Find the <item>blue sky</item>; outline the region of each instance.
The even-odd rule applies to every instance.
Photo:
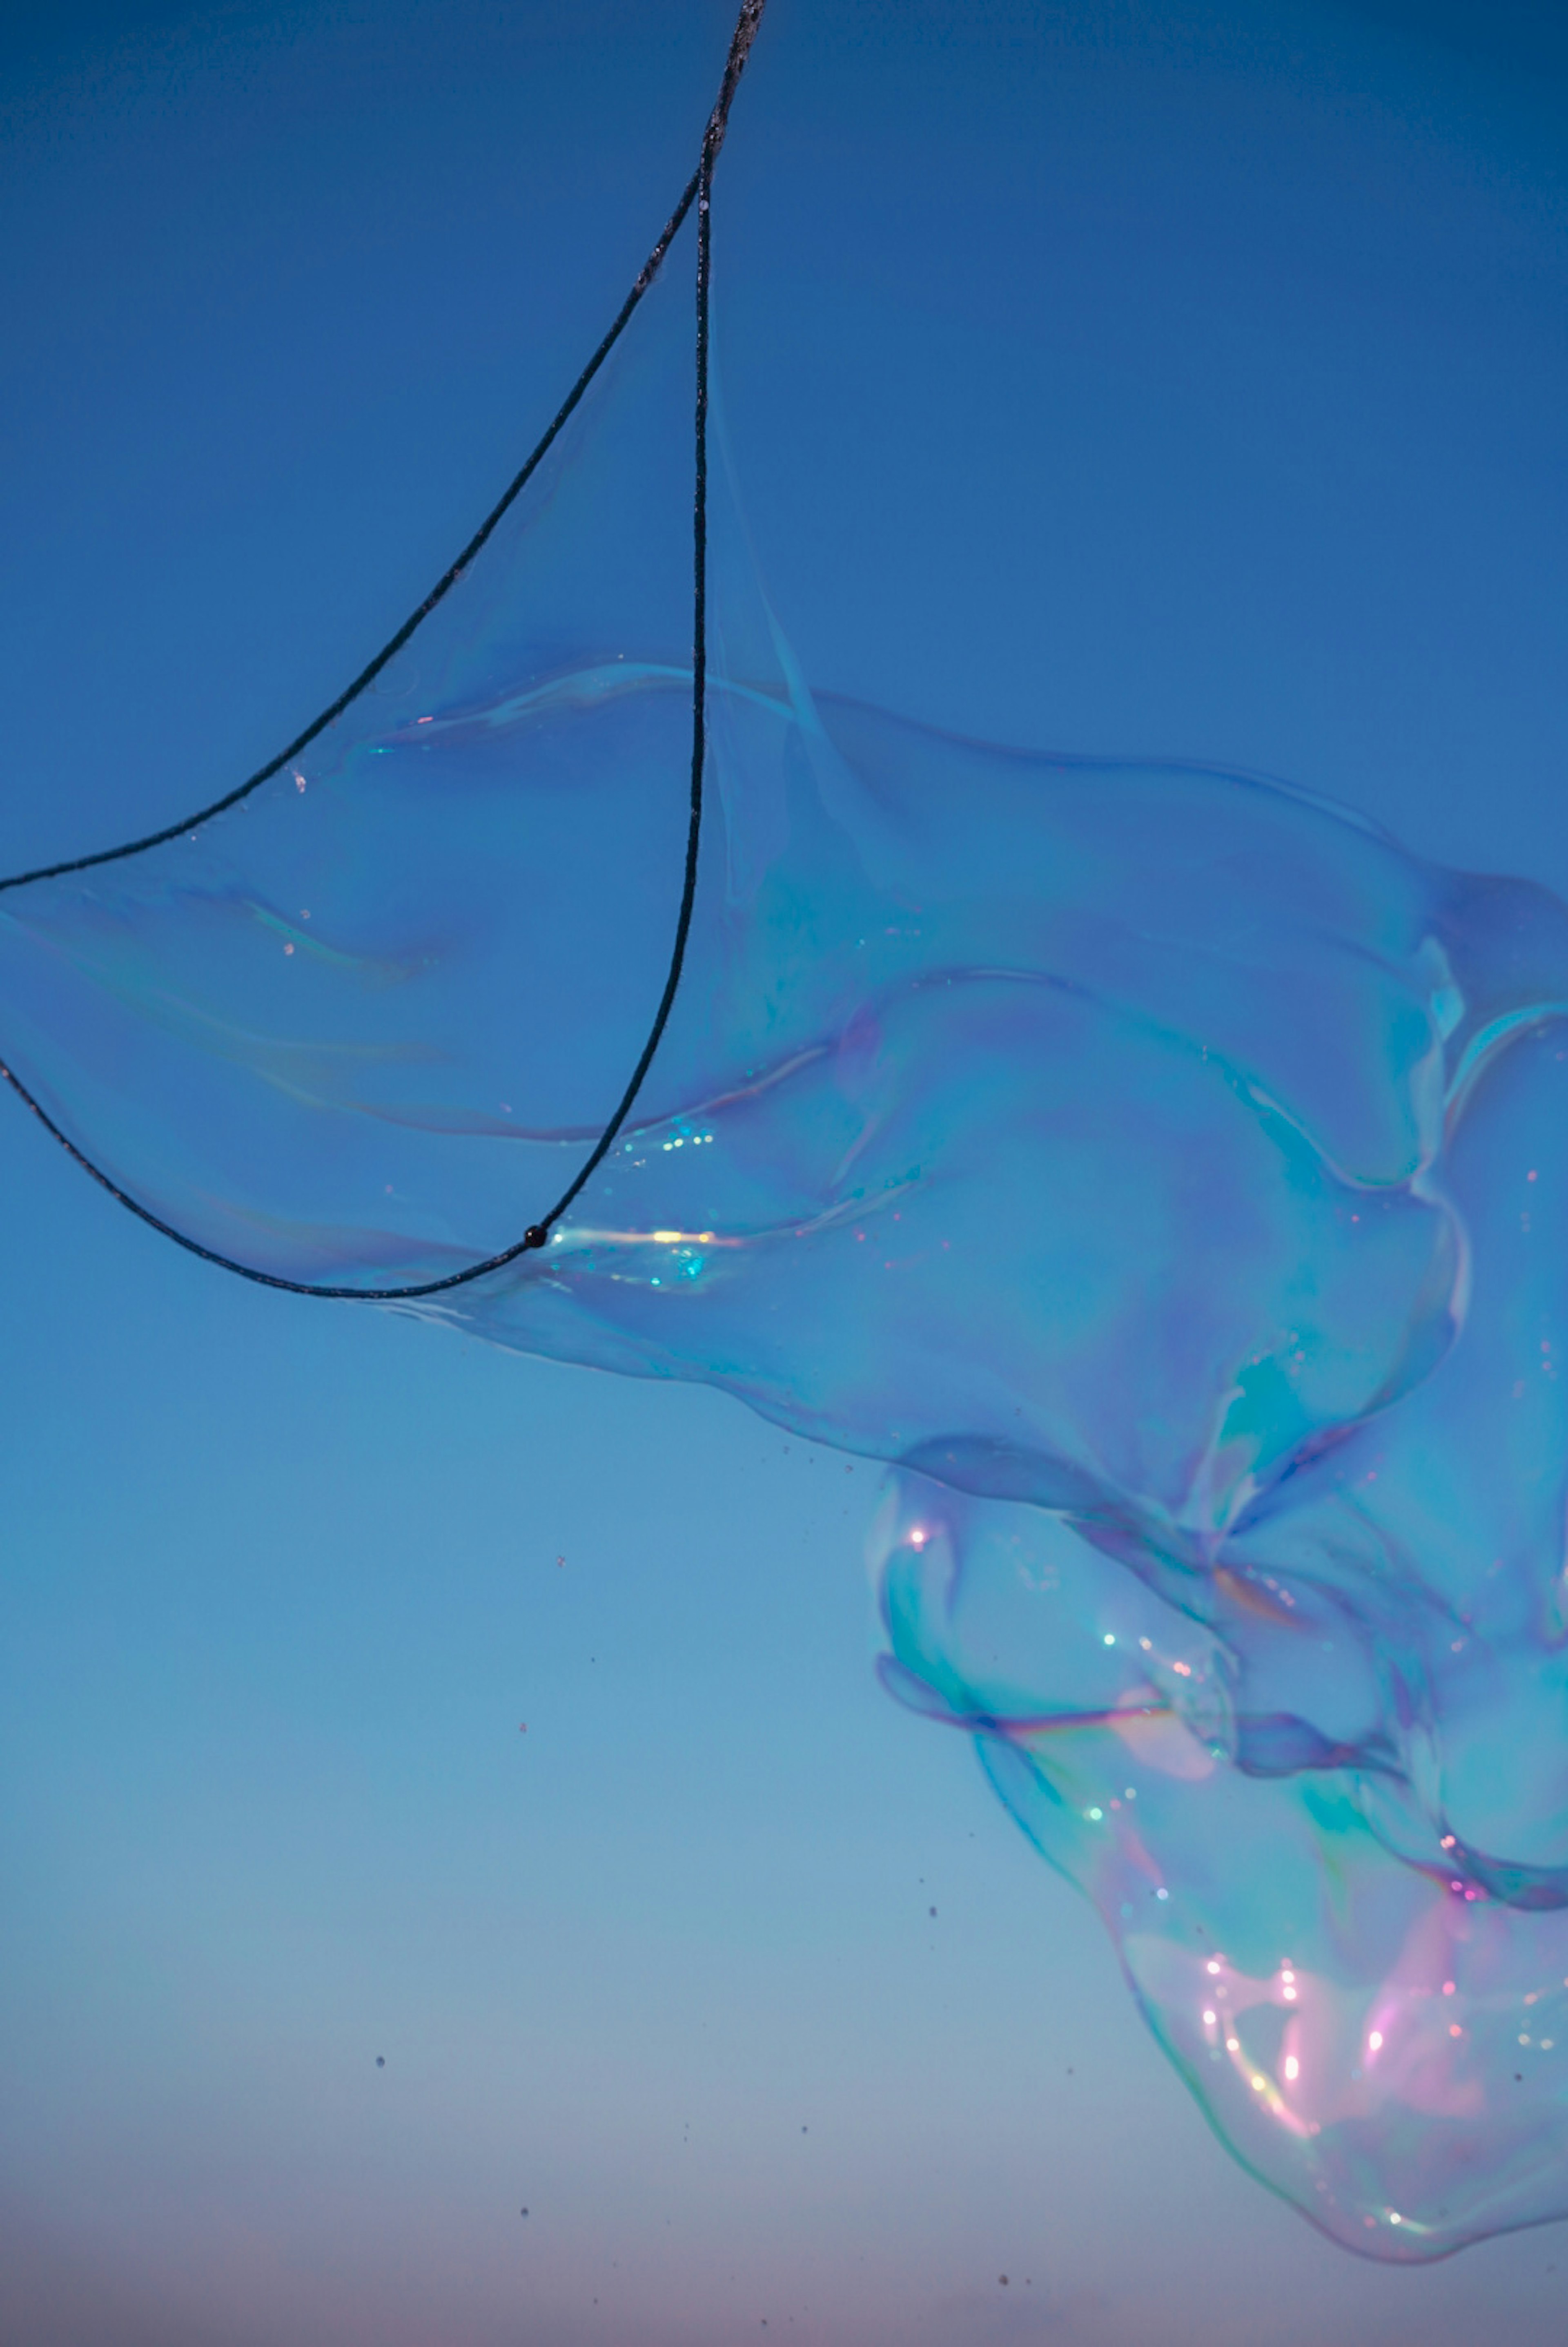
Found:
[[[1249,2342],[1555,2340],[1568,2260],[1553,2228],[1410,2275],[1349,2260],[1233,2168],[1141,2029],[1093,1918],[1028,1852],[960,1744],[880,1696],[862,1549],[876,1480],[718,1400],[505,1358],[401,1321],[259,1295],[178,1255],[95,1194],[16,1112],[0,1129],[7,1331],[0,1792],[0,2327],[26,2347],[132,2342],[717,2342],[770,2331],[835,2342]],[[1282,774],[1380,816],[1422,853],[1568,884],[1565,42],[1549,7],[772,0],[721,168],[717,325],[728,429],[762,571],[811,680],[976,734],[1074,750],[1192,756]],[[0,864],[99,843],[205,797],[269,753],[396,623],[509,475],[610,315],[688,169],[729,28],[726,5],[389,5],[11,11],[2,37],[0,683],[7,719]]]

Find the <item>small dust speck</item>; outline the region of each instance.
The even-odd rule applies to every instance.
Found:
[[[385,2057],[377,2055],[376,2060],[376,2066],[379,2068],[385,2068]]]
[[[1009,2277],[1005,2274],[999,2275],[999,2282],[1001,2286],[1008,2286],[1009,2280]]]

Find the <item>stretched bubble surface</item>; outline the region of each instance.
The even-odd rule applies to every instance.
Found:
[[[708,821],[687,975],[634,1122],[542,1253],[420,1309],[508,1347],[728,1389],[778,1423],[891,1465],[891,1488],[874,1541],[892,1692],[973,1738],[997,1791],[1045,1854],[1096,1901],[1151,2025],[1237,2156],[1341,2241],[1380,2257],[1413,2259],[1568,2210],[1568,1603],[1563,1368],[1568,1324],[1568,915],[1540,889],[1434,870],[1339,810],[1273,784],[1189,767],[1044,758],[950,738],[806,686],[756,587],[734,518],[717,548]],[[687,314],[661,285],[507,524],[378,691],[245,805],[149,854],[0,897],[0,1018],[5,1058],[65,1132],[126,1190],[200,1243],[285,1277],[372,1286],[437,1276],[507,1246],[561,1189],[621,1093],[662,980],[680,878],[689,719]]]

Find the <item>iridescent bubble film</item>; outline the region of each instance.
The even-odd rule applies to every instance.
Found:
[[[733,512],[718,516],[708,819],[687,980],[634,1122],[544,1251],[421,1309],[508,1348],[727,1389],[777,1423],[892,1467],[873,1553],[894,1694],[973,1738],[997,1791],[1045,1855],[1096,1902],[1150,2025],[1237,2156],[1349,2247],[1405,2260],[1568,2211],[1568,1619],[1563,1359],[1568,1342],[1568,915],[1539,888],[1427,867],[1367,824],[1278,784],[1184,766],[1053,759],[950,738],[807,687],[769,613]],[[510,1245],[565,1187],[625,1086],[661,987],[679,889],[689,723],[689,313],[682,276],[660,289],[509,523],[378,690],[246,805],[150,854],[0,898],[0,1045],[52,1118],[126,1190],[203,1245],[290,1278],[374,1285],[434,1278]]]

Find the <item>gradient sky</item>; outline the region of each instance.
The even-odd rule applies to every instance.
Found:
[[[8,1306],[0,1435],[0,2333],[8,2347],[709,2347],[769,2332],[840,2347],[1397,2347],[1562,2340],[1568,2234],[1549,2227],[1409,2273],[1349,2259],[1232,2165],[1142,2029],[1095,1920],[1007,1822],[962,1745],[879,1694],[862,1539],[879,1479],[713,1398],[517,1360],[389,1317],[266,1295],[200,1266],[128,1220],[0,1102],[0,1272]],[[961,731],[1067,750],[1194,757],[1278,774],[1380,816],[1419,851],[1568,886],[1568,21],[1553,0],[770,0],[718,182],[717,328],[728,427],[762,569],[809,677]],[[729,30],[730,0],[382,0],[291,7],[35,5],[0,15],[0,868],[122,836],[227,786],[331,695],[418,597],[510,474],[608,320],[690,167]]]

